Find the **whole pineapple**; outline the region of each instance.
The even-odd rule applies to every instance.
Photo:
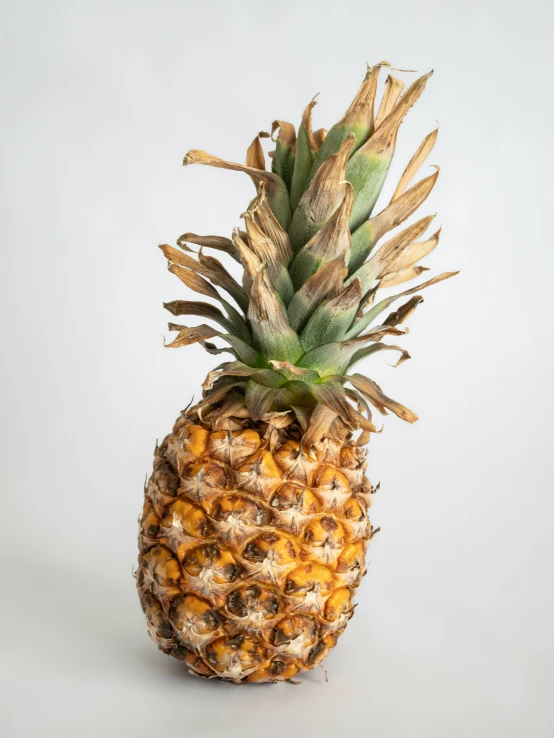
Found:
[[[155,451],[154,470],[146,488],[139,537],[138,589],[151,637],[163,651],[183,661],[194,674],[243,682],[285,681],[321,662],[353,615],[353,596],[365,571],[365,555],[374,531],[367,517],[374,489],[366,477],[366,445],[373,430],[370,405],[385,415],[388,410],[410,423],[417,417],[385,394],[374,381],[350,370],[359,361],[383,349],[400,351],[399,363],[409,357],[405,351],[380,339],[403,334],[401,326],[421,301],[419,290],[453,275],[447,272],[394,296],[376,300],[376,290],[411,280],[425,269],[416,264],[437,246],[439,233],[420,241],[433,216],[415,222],[375,249],[382,236],[408,218],[426,198],[438,177],[438,171],[410,187],[411,182],[436,140],[436,130],[427,136],[406,168],[389,205],[376,215],[371,215],[389,169],[400,124],[425,87],[429,74],[418,79],[402,95],[403,83],[389,74],[378,111],[374,113],[378,75],[385,62],[369,68],[358,94],[340,122],[327,130],[312,131],[312,102],[306,107],[297,135],[291,123],[274,121],[272,135],[277,137],[271,172],[266,171],[260,133],[248,149],[245,167],[193,150],[185,156],[184,164],[201,163],[248,173],[258,193],[244,214],[244,230],[235,230],[232,239],[187,233],[176,241],[180,249],[161,245],[170,269],[186,286],[222,305],[178,300],[164,305],[174,315],[202,316],[222,327],[169,325],[178,334],[170,348],[199,342],[212,355],[227,351],[235,358],[207,374],[200,403],[182,412],[173,429]],[[240,263],[245,271],[241,287],[217,259],[204,254],[206,248],[220,250]],[[394,300],[413,295],[396,310],[387,312]],[[219,337],[229,348],[218,348],[209,340]],[[187,242],[201,246],[195,259]]]

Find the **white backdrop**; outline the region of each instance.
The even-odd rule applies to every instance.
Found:
[[[2,4],[2,246],[3,392],[2,613],[5,644],[2,731],[5,738],[127,736],[374,736],[378,738],[551,738],[553,727],[553,603],[552,342],[551,333],[553,261],[550,226],[552,203],[552,6],[541,0],[432,0],[385,2],[147,2],[83,0],[13,0]],[[461,268],[460,277],[427,290],[405,343],[414,359],[395,371],[379,358],[364,369],[422,418],[412,427],[387,417],[384,433],[371,441],[370,478],[383,484],[373,514],[382,531],[375,541],[355,617],[328,661],[329,684],[319,669],[296,687],[288,684],[245,688],[187,677],[181,664],[159,653],[147,637],[131,574],[143,484],[154,445],[199,387],[213,359],[197,347],[166,352],[161,345],[167,319],[160,303],[185,295],[156,246],[185,232],[230,234],[253,193],[248,177],[201,167],[180,168],[187,149],[200,147],[231,160],[242,160],[249,141],[276,118],[298,122],[302,108],[320,91],[314,126],[330,126],[346,109],[370,63],[385,59],[398,67],[437,72],[403,126],[386,194],[420,140],[440,120],[439,140],[431,161],[442,166],[438,185],[422,215],[436,210],[443,229],[441,245],[428,261],[434,272]]]

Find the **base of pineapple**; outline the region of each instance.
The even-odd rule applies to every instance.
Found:
[[[374,532],[367,515],[373,489],[365,476],[366,455],[338,418],[324,438],[308,451],[302,449],[302,429],[295,420],[282,428],[268,423],[253,423],[244,409],[235,409],[231,416],[219,409],[201,418],[195,409],[182,414],[169,434],[155,451],[154,470],[145,490],[144,510],[140,522],[137,585],[150,636],[162,651],[184,662],[192,674],[208,678],[220,678],[239,683],[286,681],[322,662],[354,613],[353,596],[365,571],[365,555]]]

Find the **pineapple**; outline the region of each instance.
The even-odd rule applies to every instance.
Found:
[[[220,326],[168,324],[178,334],[168,347],[182,347],[198,342],[212,355],[228,351],[233,357],[207,374],[200,403],[183,411],[169,434],[155,451],[153,472],[147,484],[140,526],[137,584],[150,635],[161,650],[184,662],[192,674],[242,683],[286,681],[322,662],[353,615],[353,598],[365,571],[366,552],[375,532],[367,516],[375,489],[366,477],[366,445],[374,428],[370,407],[412,423],[417,415],[387,396],[375,382],[352,369],[357,362],[381,350],[399,351],[399,363],[409,358],[408,352],[381,339],[404,334],[403,324],[421,301],[420,290],[454,275],[446,272],[397,294],[376,299],[377,290],[407,282],[425,270],[417,263],[437,246],[440,231],[425,239],[432,217],[423,217],[376,248],[383,236],[408,218],[430,194],[439,172],[410,184],[434,144],[438,131],[428,134],[406,167],[390,203],[376,215],[372,213],[389,169],[401,121],[422,92],[430,75],[421,76],[402,95],[404,83],[389,73],[379,107],[374,103],[381,63],[369,69],[358,93],[342,119],[329,130],[312,130],[313,100],[304,111],[298,133],[288,121],[274,121],[271,135],[275,143],[270,172],[266,168],[260,133],[247,150],[245,165],[228,162],[194,149],[183,160],[247,173],[257,191],[232,238],[185,233],[173,246],[160,246],[172,272],[189,288],[217,303],[177,300],[164,305],[174,316],[197,315]],[[222,252],[243,266],[242,286],[215,257],[205,255],[206,248]],[[409,298],[391,313],[389,307],[402,297]],[[211,339],[221,339],[227,348],[217,347]],[[188,243],[201,247],[196,254]]]

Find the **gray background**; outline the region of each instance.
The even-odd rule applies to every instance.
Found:
[[[16,0],[2,4],[2,237],[3,401],[2,604],[4,658],[2,733],[6,738],[126,736],[374,736],[378,738],[546,738],[554,735],[553,607],[552,300],[552,4],[545,2],[406,0],[383,2],[127,2]],[[439,118],[441,133],[430,161],[443,167],[437,188],[421,215],[438,210],[444,237],[427,264],[437,270],[462,269],[460,277],[428,290],[404,342],[414,359],[395,371],[377,357],[364,369],[422,417],[412,428],[392,417],[371,444],[370,477],[382,482],[373,521],[380,526],[356,615],[328,662],[329,684],[319,668],[298,685],[244,687],[189,678],[180,664],[159,653],[147,637],[131,574],[135,558],[136,521],[155,439],[162,437],[200,384],[213,359],[197,347],[171,352],[161,348],[166,319],[160,302],[186,295],[155,246],[184,232],[229,234],[254,191],[247,177],[201,167],[180,168],[184,151],[198,147],[241,162],[252,136],[276,118],[298,121],[305,103],[321,91],[314,123],[328,126],[342,115],[370,63],[385,59],[400,67],[437,72],[403,126],[384,202],[411,153]]]

